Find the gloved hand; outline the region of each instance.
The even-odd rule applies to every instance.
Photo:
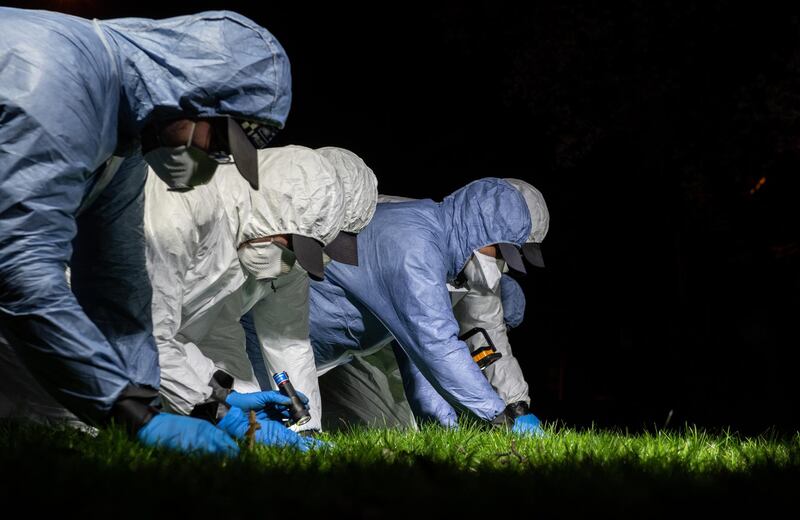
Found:
[[[289,408],[291,404],[291,399],[277,391],[263,391],[261,392],[244,393],[232,392],[226,398],[227,404],[245,411],[255,410],[258,414],[258,420],[268,420],[266,419],[279,420],[282,418],[288,419],[290,417]],[[297,391],[298,396],[304,404],[308,404],[308,398],[301,392]]]
[[[237,456],[239,449],[237,443],[226,433],[209,422],[200,419],[167,413],[158,413],[146,425],[139,430],[137,437],[144,444],[150,446],[159,446],[186,452],[196,451],[229,456]]]
[[[512,432],[518,435],[527,436],[541,437],[545,435],[545,433],[541,426],[540,420],[532,413],[527,414],[515,418]]]
[[[258,419],[260,427],[255,433],[256,442],[267,445],[284,446],[294,447],[304,452],[317,446],[314,439],[302,437],[279,422],[267,419]],[[250,425],[247,414],[239,407],[233,406],[216,426],[237,439],[244,439]]]

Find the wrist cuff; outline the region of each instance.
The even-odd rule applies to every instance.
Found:
[[[145,387],[140,387],[133,385],[128,385],[119,396],[112,407],[109,420],[113,423],[122,425],[131,437],[135,437],[140,429],[159,413],[158,409],[155,405],[158,401],[159,394],[156,390]]]
[[[189,416],[209,421],[216,425],[225,415],[230,408],[226,401],[227,397],[232,391],[232,387],[234,380],[232,376],[219,369],[212,377],[208,385],[212,388],[212,393],[208,401],[199,404],[195,406]]]
[[[502,412],[495,417],[495,418],[491,420],[491,425],[494,427],[510,427],[513,423],[513,418],[509,417],[505,412]]]
[[[531,413],[529,406],[526,401],[520,401],[513,403],[509,404],[505,409],[505,414],[513,419]]]

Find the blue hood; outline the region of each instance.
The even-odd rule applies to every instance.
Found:
[[[284,50],[272,34],[249,19],[236,13],[225,11],[211,11],[192,15],[156,20],[133,18],[118,19],[99,22],[117,60],[123,92],[123,121],[131,125],[128,130],[135,134],[155,113],[159,118],[185,114],[204,116],[229,115],[260,122],[269,122],[282,128],[287,118],[291,103],[291,80],[289,60]]]
[[[440,208],[443,227],[446,233],[446,246],[449,279],[454,278],[464,267],[474,251],[483,247],[502,242],[511,243],[519,247],[523,245],[529,236],[532,224],[528,208],[523,197],[518,190],[504,180],[497,178],[485,178],[473,182],[449,195],[440,203]]]

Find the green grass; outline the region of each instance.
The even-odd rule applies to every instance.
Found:
[[[162,512],[199,513],[208,518],[276,517],[302,511],[324,513],[337,511],[369,517],[434,516],[454,512],[491,517],[517,513],[592,514],[599,512],[654,516],[689,513],[700,507],[729,512],[758,511],[783,505],[796,508],[795,493],[800,492],[800,435],[742,438],[732,434],[711,434],[689,428],[681,433],[627,435],[608,431],[580,431],[552,427],[544,439],[519,439],[504,432],[468,427],[453,432],[430,426],[416,432],[357,430],[324,436],[334,447],[306,454],[261,446],[235,459],[191,456],[139,446],[117,431],[103,431],[95,438],[73,430],[52,430],[37,426],[0,423],[0,467],[6,481],[2,487],[5,498],[36,507],[62,504],[80,516],[147,517]]]

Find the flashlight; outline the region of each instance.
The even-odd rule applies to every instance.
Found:
[[[493,342],[485,329],[476,326],[458,337],[459,340],[464,341],[479,333],[483,335],[487,345],[478,348],[471,352],[472,357],[481,370],[483,370],[490,365],[502,357],[502,353],[498,352]]]
[[[309,421],[311,417],[309,412],[296,392],[289,378],[287,373],[285,371],[273,374],[273,378],[280,392],[291,399],[290,411],[291,421],[298,425],[302,425]]]

